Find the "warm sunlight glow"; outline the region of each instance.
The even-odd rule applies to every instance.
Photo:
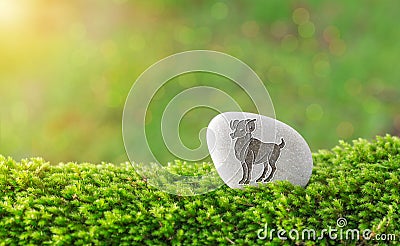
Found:
[[[13,27],[18,26],[22,22],[26,15],[26,7],[23,2],[16,0],[0,0],[0,26],[3,27]]]

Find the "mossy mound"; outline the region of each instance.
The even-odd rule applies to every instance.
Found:
[[[150,187],[134,170],[129,163],[117,165],[103,163],[99,165],[67,163],[53,166],[38,157],[19,162],[0,156],[0,241],[5,244],[145,244],[153,245],[172,244],[210,245],[221,244],[265,244],[272,241],[277,244],[292,244],[296,243],[315,244],[376,244],[397,243],[400,239],[399,205],[400,201],[400,139],[394,136],[378,137],[373,143],[360,139],[350,144],[342,142],[330,151],[323,150],[313,154],[314,162],[313,174],[307,188],[295,187],[286,182],[278,182],[264,185],[258,188],[250,187],[243,190],[233,190],[226,186],[205,195],[184,197],[167,194]],[[370,230],[371,240],[378,235],[396,235],[389,241],[376,241],[368,240],[361,234],[358,241],[341,238],[338,231],[336,239],[320,232],[327,228],[346,229]],[[285,229],[287,240],[281,240],[275,232],[272,238],[258,238],[257,233],[262,236],[266,223],[269,230]],[[305,240],[301,234],[304,229],[315,230],[321,239]],[[289,231],[296,229],[300,234],[300,238],[290,240]],[[205,170],[212,169],[212,164],[203,163],[198,166]],[[348,222],[342,228],[337,223],[339,218],[345,218]],[[177,166],[185,166],[177,161]]]

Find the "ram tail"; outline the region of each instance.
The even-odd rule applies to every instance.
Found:
[[[283,138],[281,138],[281,144],[280,142],[279,146],[281,150],[285,145],[285,142]]]

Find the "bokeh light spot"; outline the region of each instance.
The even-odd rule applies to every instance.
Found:
[[[344,54],[346,50],[346,45],[344,41],[340,39],[335,39],[330,42],[329,49],[331,54],[338,56],[340,56]]]
[[[313,95],[314,88],[309,84],[303,84],[298,87],[298,95],[302,98],[304,99],[309,98]]]
[[[259,25],[254,21],[248,21],[244,23],[243,22],[241,29],[244,35],[248,37],[252,38],[257,36],[259,31]]]
[[[329,61],[325,60],[319,60],[314,63],[314,74],[317,76],[322,77],[326,77],[330,74],[331,68]]]
[[[175,33],[176,40],[183,44],[190,44],[192,42],[192,38],[194,35],[193,30],[191,28],[184,26],[181,27],[181,28],[177,30],[176,35]]]
[[[227,16],[229,11],[227,6],[226,4],[221,2],[216,2],[211,8],[211,14],[215,19],[220,20],[225,19]]]
[[[381,108],[381,102],[374,97],[367,97],[369,98],[365,98],[363,102],[364,111],[370,114],[374,114],[378,113]]]
[[[310,22],[307,22],[298,26],[298,32],[301,37],[305,38],[309,38],[313,37],[313,36],[315,32],[315,28],[314,23]]]
[[[352,123],[347,121],[343,121],[337,126],[336,131],[339,138],[343,138],[344,139],[348,138],[352,136],[354,132],[354,127]]]
[[[330,42],[333,40],[340,39],[340,33],[339,29],[335,26],[328,26],[323,32],[323,37],[325,41],[329,43]]]
[[[288,30],[287,24],[285,22],[281,21],[277,21],[273,22],[270,28],[270,32],[273,37],[277,38],[281,38],[287,34]]]
[[[307,9],[303,8],[298,8],[293,11],[292,18],[295,24],[302,25],[308,22],[310,17],[310,15]]]
[[[313,121],[317,121],[321,119],[323,115],[323,111],[322,107],[318,104],[310,104],[306,109],[306,115],[309,120]]]
[[[24,1],[10,0],[1,0],[0,3],[0,27],[10,29],[14,28],[18,26],[24,22],[27,16],[27,4],[29,4]]]

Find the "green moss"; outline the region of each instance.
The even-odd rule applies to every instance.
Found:
[[[265,244],[271,241],[277,244],[287,244],[300,243],[302,239],[282,241],[275,235],[273,239],[257,239],[257,232],[268,222],[268,228],[291,230],[313,229],[318,232],[329,227],[340,229],[336,225],[337,219],[341,217],[348,219],[345,229],[371,229],[374,234],[395,234],[397,242],[400,238],[399,208],[400,196],[400,139],[396,137],[379,137],[372,143],[361,139],[354,141],[352,145],[344,142],[330,151],[323,150],[313,154],[315,168],[307,188],[295,187],[286,182],[278,182],[264,185],[258,188],[250,187],[243,190],[234,190],[224,186],[213,192],[201,196],[183,197],[163,193],[149,186],[134,170],[129,163],[117,165],[103,163],[99,165],[70,163],[53,166],[38,157],[17,162],[10,158],[0,157],[0,241],[5,244],[73,244],[192,244],[196,245],[213,244]],[[330,239],[325,235],[317,244],[355,244],[360,242]],[[205,163],[195,166],[200,170],[213,170],[212,164]],[[179,161],[170,167],[177,172],[177,166],[184,167]],[[315,241],[309,241],[305,244],[315,244]],[[368,244],[378,243],[371,241],[364,241]],[[188,169],[181,172],[188,174]]]

